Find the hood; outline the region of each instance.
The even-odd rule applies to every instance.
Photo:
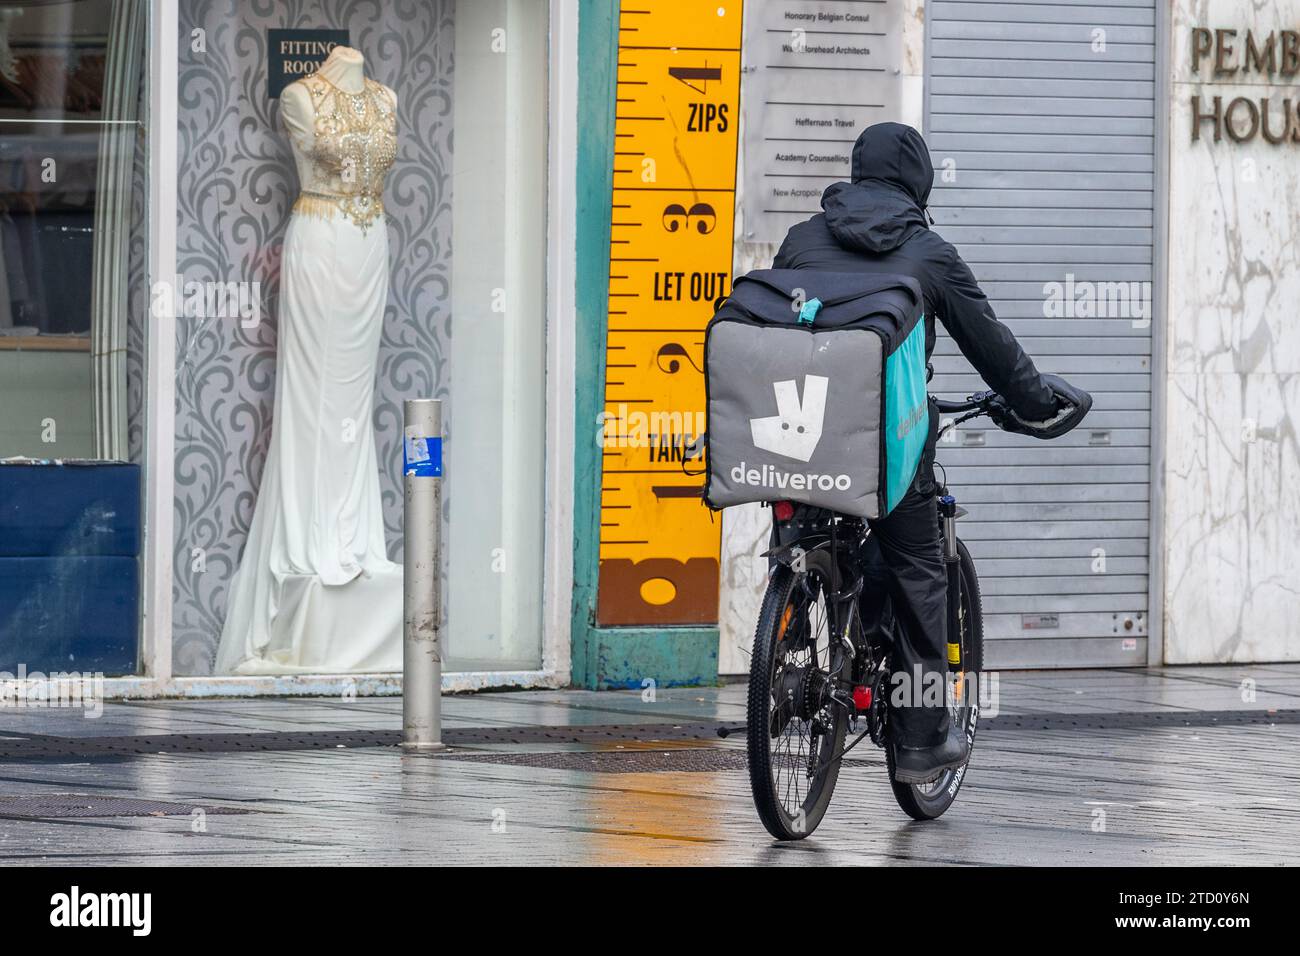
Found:
[[[851,183],[835,183],[823,193],[822,204],[828,226],[838,242],[846,248],[882,254],[895,249],[918,231],[928,228],[924,211],[933,183],[934,173],[928,149],[919,133],[911,127],[896,123],[881,123],[869,127],[860,134],[852,152]]]

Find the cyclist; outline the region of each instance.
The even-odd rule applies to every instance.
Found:
[[[1022,425],[1047,424],[1069,405],[1069,385],[1040,373],[1006,326],[999,322],[971,272],[952,245],[930,229],[926,207],[935,174],[927,146],[918,131],[897,123],[880,123],[863,130],[852,151],[851,181],[829,185],[820,201],[824,212],[790,228],[772,267],[841,272],[860,271],[910,275],[918,281],[925,297],[927,363],[934,349],[937,318],[987,384],[1005,400]],[[906,673],[901,702],[890,699],[897,781],[924,784],[965,760],[968,745],[960,729],[952,725],[947,707],[923,690],[946,677],[946,576],[941,554],[933,465],[939,416],[931,402],[929,439],[913,485],[888,516],[871,524],[883,561],[883,572],[902,631],[893,656],[895,676]],[[869,625],[880,616],[880,598],[870,608],[863,597],[863,621]],[[863,590],[879,595],[880,587]]]

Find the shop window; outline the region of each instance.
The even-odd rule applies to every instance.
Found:
[[[179,7],[177,296],[176,541],[173,663],[178,674],[264,674],[389,672],[401,669],[402,402],[410,397],[444,400],[444,671],[501,670],[540,666],[545,488],[547,5],[546,0],[426,0],[422,2],[181,0]]]
[[[4,4],[0,9],[0,457],[127,459],[139,454],[140,333],[144,307],[145,152],[142,126],[147,33],[145,0],[65,0],[61,2]]]

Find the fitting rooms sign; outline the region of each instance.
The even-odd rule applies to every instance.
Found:
[[[1191,95],[1192,143],[1204,138],[1218,142],[1224,139],[1240,143],[1261,139],[1269,144],[1300,143],[1300,37],[1300,31],[1288,30],[1260,31],[1197,27],[1190,30],[1192,74],[1206,82],[1246,84],[1259,88],[1260,94],[1230,96],[1214,93]]]
[[[315,72],[336,46],[349,46],[349,32],[345,30],[321,29],[268,29],[267,34],[268,64],[268,98],[277,100],[284,88],[291,83]]]

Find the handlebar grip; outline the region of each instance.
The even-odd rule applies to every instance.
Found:
[[[942,413],[951,414],[974,410],[975,406],[971,403],[954,402],[941,399],[935,399],[936,408]]]
[[[937,398],[934,399],[936,406],[941,413],[956,414],[984,409],[996,397],[996,393],[992,391],[985,391],[971,395],[965,402],[955,402]]]

